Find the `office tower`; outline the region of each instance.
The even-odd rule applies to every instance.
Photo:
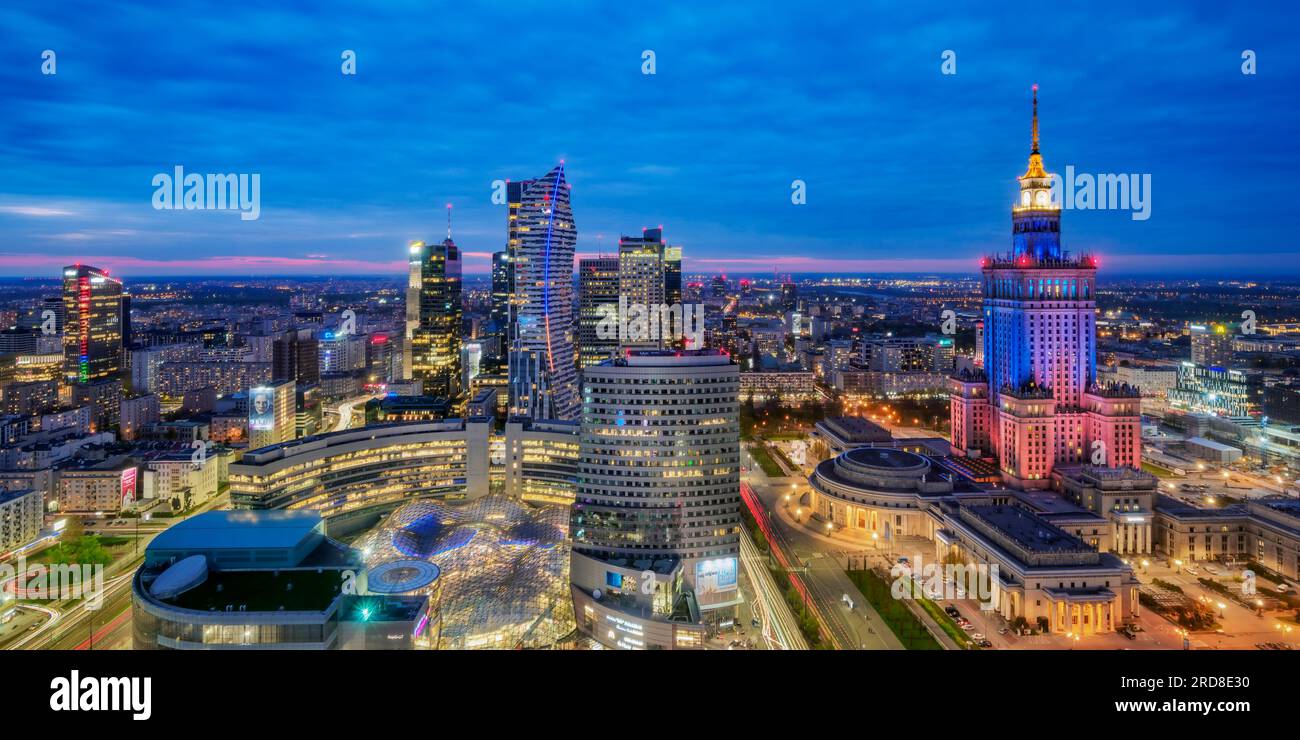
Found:
[[[656,579],[656,588],[671,588],[679,575],[681,587],[692,591],[703,614],[726,615],[737,602],[736,575],[740,522],[739,463],[739,372],[728,356],[717,350],[657,351],[632,350],[622,357],[585,369],[577,490],[570,526],[574,547],[572,574],[576,594],[609,588],[606,572]],[[669,593],[668,603],[655,605],[671,607],[677,596]]]
[[[726,297],[728,289],[728,283],[725,275],[716,275],[711,282],[711,293],[714,298],[722,298]]]
[[[573,277],[576,234],[570,203],[570,193],[561,163],[542,178],[507,184],[508,213],[507,250],[512,269],[511,334],[509,361],[511,415],[564,420],[577,418],[579,409],[573,323]]]
[[[623,309],[628,315],[619,317],[625,334],[620,340],[620,346],[626,348],[655,349],[682,344],[680,336],[686,330],[681,318],[681,248],[668,246],[663,240],[662,228],[644,229],[641,237],[621,236],[619,247],[620,291]],[[677,308],[676,314],[663,312],[660,307]],[[644,319],[637,315],[643,311]]]
[[[274,381],[289,380],[306,384],[316,384],[320,382],[319,356],[319,341],[314,337],[312,329],[303,328],[287,331],[274,341],[272,348],[272,359],[271,376]]]
[[[1051,200],[1052,177],[1045,170],[1039,148],[1036,85],[1033,104],[1032,143],[1028,171],[1019,178],[1021,195],[1013,210],[1013,247],[1011,253],[984,258],[982,271],[984,344],[984,369],[954,375],[951,407],[953,446],[969,455],[990,455],[998,459],[1004,482],[1020,488],[1047,488],[1053,469],[1060,465],[1094,464],[1104,467],[1137,467],[1140,463],[1140,396],[1129,386],[1102,387],[1096,383],[1095,306],[1096,260],[1088,255],[1074,257],[1060,247],[1060,206]]]
[[[411,377],[423,381],[426,394],[455,399],[461,394],[462,304],[462,260],[460,250],[451,238],[449,221],[448,236],[441,244],[433,245],[413,241],[410,246],[411,273],[419,272],[419,290],[413,294],[408,293],[408,301],[414,298],[417,302],[415,313],[417,323],[411,333]],[[408,306],[408,317],[412,313]]]
[[[65,322],[63,340],[65,376],[69,382],[86,382],[115,376],[124,369],[123,344],[123,290],[121,281],[94,267],[74,264],[63,269],[63,301]]]
[[[797,286],[792,280],[788,278],[780,285],[781,297],[781,306],[783,311],[794,311],[798,305],[798,299]]]
[[[296,431],[296,383],[292,380],[281,380],[249,389],[248,412],[249,449],[252,450],[292,440]]]
[[[334,330],[324,331],[318,342],[318,367],[321,374],[336,373],[352,373],[366,369],[366,349],[367,337],[363,335],[342,333]]]
[[[664,246],[664,287],[665,303],[671,306],[681,304],[683,300],[681,262],[682,258],[682,248],[678,246]]]
[[[13,328],[0,330],[0,355],[27,354],[36,353],[38,332],[26,329]]]
[[[133,338],[131,316],[131,294],[123,292],[121,299],[121,303],[122,345],[126,351],[133,347]]]
[[[1233,352],[1233,335],[1224,324],[1194,325],[1190,326],[1191,362],[1199,366],[1226,368],[1231,364]]]
[[[461,352],[461,364],[462,368],[461,387],[463,392],[469,389],[473,380],[478,376],[481,371],[483,352],[483,345],[478,342],[468,342],[463,345]]]
[[[294,398],[295,407],[294,430],[294,437],[310,436],[323,431],[323,409],[321,401],[321,388],[316,385],[295,385]]]
[[[491,273],[492,287],[490,318],[499,328],[507,327],[510,320],[509,306],[513,287],[512,271],[509,253],[505,251],[493,252]]]
[[[617,351],[619,343],[616,326],[612,327],[609,317],[618,315],[620,278],[618,257],[599,257],[579,260],[579,365],[584,368],[610,358]]]
[[[388,333],[377,332],[372,334],[367,338],[365,356],[366,368],[368,380],[373,383],[385,383],[392,380],[400,374],[401,366],[395,366],[395,358],[397,351],[395,344]]]

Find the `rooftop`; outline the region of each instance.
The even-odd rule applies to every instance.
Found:
[[[263,548],[268,549],[287,549],[295,547],[320,526],[322,519],[318,511],[306,510],[243,511],[232,510],[205,512],[182,521],[158,534],[148,546],[148,550],[206,550]]]

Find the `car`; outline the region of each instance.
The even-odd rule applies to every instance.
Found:
[[[977,643],[980,647],[985,648],[989,648],[993,647],[993,643],[987,639],[983,639]]]
[[[1132,640],[1136,640],[1136,635],[1131,631],[1127,629],[1121,629],[1117,632],[1127,639]]]
[[[965,631],[970,632],[975,629],[974,625],[973,625],[968,622],[960,624],[960,627]]]
[[[976,632],[969,635],[974,641],[979,642],[986,640],[986,636],[981,633]]]
[[[1009,632],[1009,628],[1003,627],[998,629],[998,634],[1003,635],[1007,634]]]

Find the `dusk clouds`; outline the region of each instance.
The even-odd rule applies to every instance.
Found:
[[[0,8],[0,173],[0,275],[44,275],[77,258],[131,275],[401,272],[407,240],[442,238],[446,203],[454,204],[456,240],[471,254],[467,269],[481,272],[505,238],[505,208],[491,203],[492,181],[539,176],[565,159],[582,254],[612,249],[619,235],[662,223],[670,241],[684,245],[688,270],[970,272],[980,253],[1009,247],[1010,209],[1029,149],[1029,85],[1040,83],[1043,152],[1048,170],[1150,174],[1152,209],[1147,221],[1114,211],[1067,211],[1062,218],[1065,247],[1100,252],[1112,270],[1258,274],[1262,265],[1296,271],[1294,176],[1300,158],[1296,11],[1287,3],[1155,7],[1151,4],[1028,13],[1011,5],[942,9],[897,4],[685,3],[649,7],[620,3],[386,3],[381,11],[350,3],[303,3],[295,9],[188,2],[97,5],[75,2]],[[229,211],[153,209],[151,178],[179,166],[190,172],[260,174],[260,217],[248,221]],[[791,181],[805,181],[807,204],[791,204]],[[1242,51],[1255,51],[1256,75],[1242,74]],[[57,54],[57,73],[41,74],[44,50]],[[941,74],[944,50],[955,52],[956,74]],[[643,51],[654,50],[655,75],[642,74]],[[355,53],[356,75],[342,74],[344,51]]]

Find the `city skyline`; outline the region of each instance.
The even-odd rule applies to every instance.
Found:
[[[544,53],[555,61],[540,70],[520,70],[474,48],[505,8],[441,18],[440,54],[416,54],[405,11],[378,12],[339,30],[294,13],[242,24],[240,34],[214,33],[167,18],[130,14],[131,37],[154,52],[146,61],[127,58],[110,43],[116,22],[50,24],[37,12],[4,11],[15,36],[2,76],[17,114],[6,122],[0,161],[12,176],[0,194],[0,276],[38,276],[80,260],[128,277],[209,274],[235,275],[402,274],[405,243],[436,232],[446,203],[454,205],[467,276],[487,273],[491,253],[503,248],[504,205],[492,202],[493,182],[529,176],[564,160],[581,220],[576,259],[615,252],[619,236],[662,224],[687,251],[687,272],[857,272],[971,274],[1005,234],[1001,207],[1016,190],[1009,169],[1024,160],[1030,83],[1042,84],[1043,144],[1054,152],[1055,171],[1150,175],[1151,218],[1137,222],[1125,210],[1067,211],[1068,248],[1098,253],[1109,274],[1256,276],[1267,259],[1271,275],[1294,274],[1300,249],[1273,213],[1286,208],[1286,175],[1298,157],[1289,135],[1299,115],[1288,94],[1300,73],[1291,59],[1268,51],[1286,38],[1280,15],[1229,10],[1212,31],[1194,9],[1141,18],[1059,13],[1024,45],[1015,14],[936,26],[904,17],[894,38],[860,38],[850,30],[875,18],[872,10],[837,10],[814,17],[754,15],[716,8],[683,25],[681,11],[592,13],[577,5],[539,18],[514,8],[538,32],[516,39],[518,58]],[[187,171],[261,174],[260,217],[153,209],[151,178],[179,166]],[[57,74],[39,74],[44,49],[57,52]],[[1258,74],[1241,74],[1246,49],[1258,54]],[[510,122],[526,115],[531,136],[515,137]],[[354,52],[357,75],[341,73],[341,54]],[[806,184],[806,204],[791,203],[793,181]],[[275,32],[281,22],[306,29],[291,40]],[[655,75],[643,74],[644,51],[654,51]],[[951,50],[954,75],[942,71]]]

